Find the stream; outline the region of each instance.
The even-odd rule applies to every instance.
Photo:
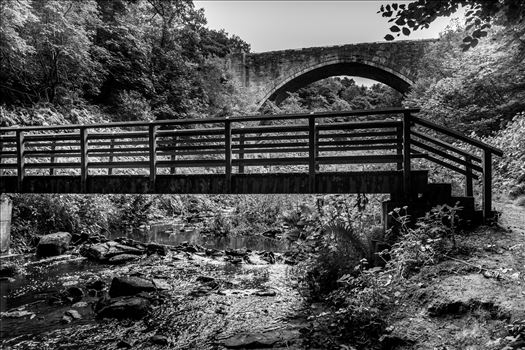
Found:
[[[78,254],[78,248],[73,250],[70,255],[40,260],[31,255],[16,258],[23,271],[14,278],[0,281],[0,310],[3,316],[0,320],[0,344],[3,349],[115,349],[130,346],[134,349],[163,348],[150,340],[155,335],[163,335],[172,349],[206,349],[239,348],[256,344],[267,346],[284,345],[291,349],[297,343],[304,317],[303,302],[297,290],[296,267],[279,263],[271,264],[257,257],[256,251],[283,252],[290,246],[286,239],[273,239],[262,236],[218,237],[203,233],[196,229],[180,227],[179,223],[163,223],[126,233],[127,238],[176,246],[182,244],[196,244],[221,251],[242,248],[253,250],[249,263],[234,264],[220,256],[212,257],[194,252],[171,250],[165,257],[154,254],[123,265],[108,265],[90,261]],[[162,303],[154,307],[151,316],[139,321],[104,319],[95,319],[94,306],[101,295],[90,295],[86,285],[95,281],[103,281],[108,287],[115,276],[139,276],[161,282]],[[53,303],[62,292],[75,287],[82,289],[83,296],[78,303]],[[64,314],[73,308],[82,316],[70,323],[63,322]],[[212,280],[214,288],[210,289],[202,280]]]

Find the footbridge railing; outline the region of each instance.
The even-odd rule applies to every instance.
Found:
[[[425,159],[465,176],[467,196],[473,196],[472,181],[481,176],[483,189],[483,209],[491,212],[491,154],[502,155],[502,151],[479,141],[415,116],[417,109],[391,108],[389,109],[349,111],[305,114],[259,115],[225,118],[166,120],[147,122],[125,122],[84,125],[68,125],[0,128],[0,176],[16,178],[16,185],[11,192],[27,192],[24,185],[28,176],[43,178],[63,176],[80,176],[81,192],[87,192],[89,178],[99,176],[148,176],[149,188],[158,189],[157,177],[168,175],[177,176],[187,174],[223,174],[224,193],[231,193],[232,174],[298,172],[308,174],[309,192],[315,192],[316,176],[326,171],[365,170],[386,170],[403,172],[403,191],[408,194],[411,188],[412,159]],[[478,149],[482,153],[468,152],[453,142],[461,142]]]

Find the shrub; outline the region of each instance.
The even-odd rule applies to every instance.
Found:
[[[451,207],[447,205],[435,206],[424,218],[419,218],[414,228],[409,226],[409,219],[403,209],[397,209],[390,213],[399,225],[399,237],[397,241],[388,252],[391,259],[388,262],[388,267],[394,271],[396,275],[403,278],[425,265],[433,265],[446,253],[448,248],[455,249],[456,245],[455,234],[456,236],[457,213],[461,208],[457,206]]]

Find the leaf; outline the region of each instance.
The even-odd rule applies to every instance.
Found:
[[[470,44],[470,45],[472,48],[476,47],[479,42],[478,39],[473,39],[471,43]]]
[[[402,26],[406,24],[406,22],[404,18],[398,18],[395,23],[398,25]]]
[[[386,7],[386,11],[389,12],[391,11],[391,8],[389,4],[387,4]]]
[[[385,40],[390,41],[394,40],[394,38],[391,34],[387,34],[384,38]]]
[[[416,26],[416,22],[413,20],[408,20],[407,23],[408,27],[414,28]]]
[[[394,25],[395,26],[390,27],[390,31],[393,32],[400,32],[400,28],[399,27]]]
[[[402,31],[404,35],[408,36],[409,34],[410,36],[411,31],[408,29],[409,28],[403,27]]]
[[[472,41],[474,39],[470,36],[468,36],[464,38],[463,41],[464,43],[468,43]]]
[[[397,11],[398,7],[398,5],[399,4],[395,3],[393,5],[392,3],[392,8]]]

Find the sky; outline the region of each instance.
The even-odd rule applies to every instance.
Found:
[[[216,29],[222,29],[231,34],[235,34],[251,45],[251,52],[261,52],[288,49],[357,43],[383,41],[391,24],[377,12],[381,4],[391,3],[391,1],[327,1],[312,0],[308,1],[297,0],[287,1],[277,0],[257,1],[253,0],[235,1],[207,0],[209,1],[194,1],[196,8],[204,8],[209,28]],[[450,18],[440,18],[433,23],[429,29],[415,32],[404,39],[416,39],[437,38],[439,34],[450,22]],[[400,3],[403,1],[392,1]]]

